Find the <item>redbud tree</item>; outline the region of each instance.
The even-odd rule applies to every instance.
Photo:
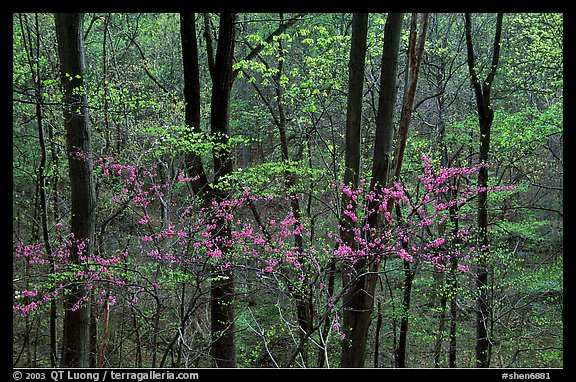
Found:
[[[474,246],[473,221],[460,209],[482,190],[466,180],[481,167],[434,168],[429,158],[421,157],[422,170],[413,186],[395,182],[391,186],[370,191],[364,178],[356,190],[342,184],[329,187],[323,191],[325,202],[339,200],[343,192],[357,206],[347,205],[342,210],[355,225],[351,228],[354,246],[344,243],[338,236],[340,216],[336,216],[332,227],[321,232],[314,232],[311,217],[303,216],[297,221],[288,207],[291,196],[263,195],[242,184],[230,187],[228,199],[206,205],[198,202],[186,186],[193,180],[180,171],[171,178],[160,176],[158,164],[147,166],[122,164],[110,157],[94,159],[95,171],[107,191],[108,218],[101,221],[100,226],[122,216],[125,231],[116,233],[117,246],[103,246],[102,236],[93,255],[87,256],[82,253],[83,243],[73,246],[75,239],[65,224],[57,221],[51,233],[53,252],[49,259],[42,243],[15,243],[14,262],[23,262],[28,269],[27,275],[14,274],[14,316],[23,318],[44,312],[48,303],[59,300],[71,283],[85,283],[88,293],[78,304],[92,302],[113,309],[119,304],[135,306],[146,300],[154,299],[158,302],[177,286],[190,287],[200,294],[213,266],[232,268],[255,279],[269,291],[288,297],[297,294],[307,296],[314,309],[314,326],[305,338],[294,332],[295,346],[303,346],[297,342],[309,339],[318,347],[327,347],[330,338],[344,338],[339,321],[338,307],[347,285],[328,288],[331,262],[337,262],[342,272],[351,272],[348,265],[362,259],[377,263],[385,259],[400,259],[407,262],[418,261],[442,272],[448,260],[457,259],[459,271],[467,273],[477,253],[485,249]],[[458,231],[438,230],[437,226],[456,218],[471,225],[460,224]],[[216,232],[223,220],[230,228],[230,235],[224,237]],[[369,226],[368,217],[377,213],[382,223],[376,228]],[[72,247],[79,251],[81,265],[70,262]],[[294,316],[285,315],[286,326],[296,333],[299,326],[289,322]],[[512,187],[491,187],[485,190],[491,192],[510,190]],[[294,244],[297,235],[305,245],[298,250]],[[324,322],[329,322],[327,333],[319,330]],[[182,320],[187,319],[195,310],[190,307]],[[170,218],[158,212],[169,208]],[[89,156],[78,154],[87,160]]]

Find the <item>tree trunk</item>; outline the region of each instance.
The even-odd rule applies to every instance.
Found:
[[[101,368],[105,367],[106,363],[107,344],[108,340],[109,316],[109,301],[107,300],[104,304],[103,318],[102,341],[98,359],[98,367]]]
[[[98,328],[97,315],[98,310],[95,302],[91,301],[89,302],[90,309],[90,326],[89,357],[89,367],[93,368],[97,367],[98,359],[98,344],[97,346],[98,338]]]
[[[446,309],[447,303],[445,282],[445,273],[442,271],[436,271],[434,275],[438,300],[437,300],[435,308],[439,310],[438,315],[438,327],[434,347],[434,367],[437,368],[441,367],[442,345],[444,341],[444,337],[446,316]]]
[[[483,249],[479,255],[476,273],[476,285],[478,292],[476,304],[476,366],[487,368],[490,364],[490,356],[491,348],[488,330],[490,319],[490,311],[488,291],[488,267],[487,263],[488,249],[488,195],[486,189],[488,182],[488,171],[486,166],[481,166],[478,175],[478,186],[481,190],[478,194],[478,215],[477,222],[479,233],[479,244]],[[476,67],[471,32],[471,20],[470,13],[465,13],[465,30],[467,49],[467,60],[471,81],[475,92],[480,132],[480,143],[479,164],[487,165],[489,158],[490,130],[494,116],[494,112],[490,100],[491,90],[499,59],[503,14],[497,13],[496,29],[493,46],[492,60],[489,72],[485,80],[481,84]]]
[[[393,177],[390,181],[398,181],[401,173],[401,170],[415,98],[419,74],[420,65],[423,53],[427,29],[428,13],[424,13],[421,18],[420,30],[418,32],[418,14],[413,12],[411,21],[410,38],[406,69],[406,74],[405,89],[400,119],[398,137],[396,145],[392,167],[392,173]],[[402,368],[406,367],[406,355],[409,317],[412,287],[415,269],[411,269],[411,263],[404,261],[404,270],[405,278],[403,288],[402,313],[401,318],[398,346],[395,352],[395,359],[396,367]],[[388,201],[387,211],[391,212],[394,207],[400,222],[400,208],[395,203],[394,197]],[[407,246],[403,249],[408,250]]]
[[[366,49],[366,40],[368,25],[368,13],[354,13],[352,23],[352,38],[349,65],[349,78],[346,123],[346,138],[344,184],[354,190],[358,187],[360,168],[360,152],[362,103],[364,76],[364,68]],[[342,342],[341,355],[341,367],[362,367],[364,363],[366,344],[366,339],[369,321],[363,317],[371,313],[363,309],[365,299],[371,296],[365,296],[365,288],[354,280],[364,267],[365,261],[362,260],[355,264],[345,264],[345,268],[342,273],[342,283],[348,289],[343,298],[343,321],[342,329],[345,336]],[[340,225],[340,235],[342,242],[353,249],[357,247],[355,243],[353,230],[356,225],[349,215],[342,214]],[[344,194],[342,198],[342,211],[349,210],[356,215],[356,203],[351,197]],[[347,205],[353,205],[352,209],[348,209]],[[361,278],[360,283],[365,279]]]
[[[406,368],[406,354],[407,344],[408,328],[410,309],[412,288],[415,271],[411,266],[410,262],[404,261],[404,270],[405,276],[403,290],[403,295],[401,311],[401,318],[398,345],[395,354],[395,364],[397,368]]]
[[[458,287],[457,274],[457,259],[453,258],[455,259],[451,259],[451,269],[449,274],[450,280],[449,288],[450,292],[450,310],[449,317],[450,315],[449,332],[449,351],[448,349],[449,367],[452,368],[456,368],[456,357],[457,353],[456,351],[457,347],[456,336],[457,322],[456,288]]]
[[[209,185],[200,156],[195,153],[187,153],[186,161],[189,174],[193,177],[192,186],[193,191],[201,200],[203,206],[208,207],[212,201],[221,202],[227,198],[227,191],[217,187],[221,180],[233,171],[233,158],[230,150],[228,133],[230,93],[233,84],[232,69],[235,29],[235,13],[221,13],[220,17],[219,34],[216,55],[213,55],[212,41],[209,29],[205,31],[208,53],[208,64],[212,81],[211,109],[210,122],[214,147],[213,152],[214,175],[213,184]],[[234,324],[234,276],[231,268],[217,263],[212,271],[210,310],[211,316],[211,355],[214,359],[216,367],[236,367]],[[198,60],[198,50],[194,14],[180,14],[184,73],[185,121],[191,133],[200,133],[200,78]],[[230,226],[222,218],[217,223],[217,242],[221,243],[222,259],[227,260],[229,249],[227,244],[230,238]],[[207,14],[204,21],[208,24]],[[188,139],[196,139],[193,135]]]
[[[281,79],[284,60],[284,50],[282,46],[282,41],[278,39],[278,56],[277,71],[274,76],[275,82],[275,89],[278,118],[274,118],[276,124],[279,130],[281,154],[282,160],[286,162],[290,160],[288,140],[286,130],[286,115],[283,102],[283,89],[281,83]],[[305,293],[297,290],[294,293],[296,308],[296,315],[300,330],[300,338],[306,336],[312,326],[312,314],[309,302]],[[295,222],[295,227],[299,227],[301,223],[301,210],[299,198],[294,188],[296,184],[296,175],[288,170],[283,173],[286,190],[288,191],[290,199],[290,206]],[[294,242],[296,250],[299,254],[305,253],[304,242],[301,233],[294,234]],[[309,265],[303,256],[300,261],[304,272]],[[304,364],[307,364],[307,354],[305,346],[301,353]],[[284,29],[283,14],[280,14],[280,25],[278,30]]]
[[[200,127],[201,120],[200,95],[200,77],[197,40],[196,34],[195,17],[195,13],[182,13],[180,16],[180,29],[182,49],[184,82],[185,116],[185,123],[189,132],[193,134],[202,134]],[[201,156],[194,152],[187,152],[185,155],[186,166],[189,174],[193,179],[190,183],[194,194],[199,196],[205,199],[208,191],[208,181],[204,169]]]
[[[90,155],[91,151],[86,98],[83,87],[84,65],[84,47],[82,33],[82,25],[83,15],[78,13],[58,13],[56,17],[56,30],[61,71],[61,80],[63,91],[63,111],[67,145],[71,199],[71,219],[70,226],[76,240],[85,241],[84,255],[92,255],[95,218],[95,194],[92,173],[92,162],[89,157],[79,158],[76,153]],[[68,293],[64,301],[63,344],[62,367],[87,367],[89,362],[88,352],[89,338],[89,304],[81,303],[83,299],[88,293],[86,286],[79,280],[75,280],[68,288]],[[74,242],[70,251],[70,259],[72,263],[80,264],[77,246]],[[72,309],[79,304],[79,309]]]
[[[380,301],[378,301],[377,306],[377,312],[378,310],[375,332],[375,343],[374,348],[373,367],[378,369],[379,365],[379,357],[380,337],[380,333],[382,325],[383,315],[381,309],[381,305]]]
[[[406,70],[406,76],[405,93],[401,113],[398,136],[394,155],[393,166],[393,180],[397,181],[400,175],[411,117],[413,109],[418,80],[421,59],[422,59],[425,42],[427,27],[428,13],[423,13],[420,28],[420,30],[417,34],[417,13],[413,13],[411,27]]]
[[[229,113],[230,95],[232,83],[231,77],[235,30],[234,22],[236,17],[234,13],[221,13],[220,18],[219,36],[212,79],[211,116],[211,131],[215,146],[213,150],[214,172],[214,186],[218,185],[223,178],[232,173],[233,167],[233,161],[228,140]],[[215,361],[217,367],[235,367],[236,363],[235,346],[234,301],[234,276],[230,267],[216,265],[211,286],[211,327],[212,339],[211,354]],[[230,228],[228,223],[220,219],[217,223],[217,231],[221,244],[230,241]],[[214,188],[213,192],[216,202],[223,202],[227,197],[227,190]],[[225,243],[220,249],[223,253],[222,258],[227,260],[229,249]]]
[[[38,189],[40,206],[41,224],[43,243],[46,250],[47,259],[52,262],[52,249],[49,236],[48,221],[48,205],[46,192],[47,186],[47,177],[45,172],[48,159],[45,133],[43,101],[43,84],[41,66],[35,63],[39,63],[41,47],[38,14],[35,15],[35,31],[36,39],[34,47],[32,43],[31,33],[29,24],[24,22],[20,13],[19,18],[23,41],[26,52],[29,68],[34,84],[35,110],[37,123],[38,135],[41,156],[38,168]],[[55,300],[50,302],[50,360],[52,368],[57,366],[57,305]],[[54,208],[56,217],[58,217],[57,211],[59,202],[57,194],[57,176],[54,176],[53,187]],[[55,166],[57,162],[57,156],[54,150],[54,143],[50,133],[48,139],[51,141],[52,159]],[[51,274],[55,275],[55,265],[51,263]],[[53,285],[53,290],[57,291],[57,286]]]
[[[366,274],[369,264],[364,260],[358,260],[351,271],[343,270],[343,282],[347,291],[343,300],[344,309],[343,316],[343,329],[346,336],[342,341],[341,367],[364,367],[368,333],[373,307],[373,297],[377,279],[376,274]],[[396,82],[397,60],[403,14],[392,13],[388,15],[385,27],[384,43],[382,61],[381,85],[375,141],[371,189],[385,186],[391,157],[391,153],[393,129],[392,124],[392,117],[396,94]],[[368,220],[372,227],[376,227],[376,221]],[[375,267],[377,273],[377,265],[372,265],[371,270]],[[349,172],[350,176],[355,172]],[[347,237],[345,233],[343,240]]]
[[[396,103],[398,55],[402,22],[404,17],[404,13],[389,13],[387,19],[385,26],[385,31],[381,66],[380,91],[376,121],[376,131],[373,156],[372,175],[373,175],[370,186],[370,191],[378,191],[383,187],[388,186],[388,179],[392,165],[393,144],[394,128],[392,124],[394,108]],[[378,224],[377,220],[378,214],[373,213],[369,215],[369,223],[371,228],[377,228]],[[369,205],[368,210],[371,211],[377,209],[377,201]]]

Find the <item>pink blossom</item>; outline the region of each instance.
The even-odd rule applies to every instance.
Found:
[[[408,253],[405,249],[400,249],[400,251],[398,251],[398,256],[403,260],[408,262],[412,262],[413,260],[413,256]]]
[[[357,222],[358,220],[357,215],[352,212],[348,210],[344,210],[343,213],[349,217],[353,222]]]
[[[458,270],[462,272],[469,272],[469,266],[460,265],[459,263],[458,268]]]
[[[188,182],[192,180],[192,178],[185,177],[183,173],[184,172],[179,172],[178,177],[178,181],[183,182]]]

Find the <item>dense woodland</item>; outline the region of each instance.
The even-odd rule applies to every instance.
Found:
[[[13,240],[13,366],[22,367],[336,368],[341,367],[393,368],[563,367],[563,15],[559,13],[181,13],[116,13],[56,14],[14,13],[13,18]]]

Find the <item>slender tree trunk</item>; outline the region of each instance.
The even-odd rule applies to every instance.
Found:
[[[327,297],[331,302],[334,295],[334,287],[336,279],[336,262],[331,260],[328,273]],[[324,339],[324,343],[321,345],[327,346],[327,342],[326,339],[328,335],[330,328],[330,317],[327,315],[324,321],[323,329],[319,329],[322,331],[322,338]],[[324,348],[320,347],[318,350],[318,366],[319,368],[323,367],[326,360],[326,353]]]
[[[401,113],[398,139],[395,150],[393,164],[393,180],[398,180],[400,175],[407,138],[416,92],[421,61],[423,54],[427,29],[428,13],[424,13],[421,18],[420,30],[417,34],[417,14],[413,13],[412,19],[409,48],[408,53],[408,61],[406,69],[406,85],[404,98]]]
[[[135,343],[136,349],[136,356],[134,360],[135,362],[135,367],[138,368],[142,367],[142,345],[140,331],[140,325],[135,311],[133,309],[132,314],[132,322],[134,326],[135,330],[136,344]]]
[[[98,359],[98,367],[101,368],[105,367],[106,363],[107,344],[108,340],[109,320],[109,303],[107,300],[104,304],[103,318],[102,341]]]
[[[93,368],[97,367],[98,359],[98,329],[97,314],[98,310],[94,301],[89,302],[90,310],[90,332],[89,355],[89,367]]]
[[[42,236],[47,258],[52,262],[52,249],[49,237],[48,220],[47,181],[46,170],[48,155],[46,141],[46,136],[44,122],[42,69],[39,64],[41,47],[38,14],[35,15],[35,32],[36,38],[35,45],[32,47],[32,39],[28,23],[24,23],[22,17],[21,13],[19,17],[22,36],[27,59],[34,84],[35,109],[41,157],[38,169],[38,190],[39,196]],[[54,299],[50,303],[50,359],[52,368],[57,366],[57,335],[56,330],[57,322],[57,305]],[[55,202],[54,209],[58,208],[56,180],[54,180],[53,195]],[[54,161],[57,156],[54,151],[53,142],[52,140],[52,160]],[[52,263],[51,269],[52,275],[56,272]],[[57,287],[55,284],[52,289],[55,291]],[[52,136],[48,136],[50,141]]]
[[[488,291],[488,276],[489,272],[487,263],[488,251],[488,194],[485,189],[488,184],[488,167],[482,166],[478,174],[478,186],[481,190],[478,194],[478,217],[477,222],[479,233],[479,244],[482,249],[478,259],[476,274],[476,286],[478,291],[476,317],[476,367],[489,368],[491,347],[488,331],[490,320],[490,311]],[[480,143],[479,164],[487,165],[489,158],[490,132],[494,114],[490,99],[492,87],[499,60],[503,13],[497,13],[496,29],[493,46],[492,60],[489,72],[485,80],[481,84],[476,67],[471,32],[471,20],[470,13],[465,13],[465,31],[467,47],[467,60],[471,81],[475,92],[480,133]]]
[[[437,368],[441,367],[442,347],[444,341],[444,337],[446,317],[446,309],[447,303],[445,283],[446,283],[444,271],[439,271],[434,273],[434,275],[437,293],[437,298],[436,309],[439,310],[438,315],[438,327],[434,347],[434,367]]]
[[[457,344],[456,334],[457,324],[457,315],[456,292],[458,286],[457,275],[457,259],[451,259],[451,267],[449,275],[449,295],[450,299],[449,326],[449,348],[448,352],[449,366],[451,368],[456,368]]]
[[[380,333],[382,325],[383,317],[383,315],[381,309],[381,305],[380,301],[378,301],[377,306],[377,318],[375,332],[375,343],[374,348],[373,367],[378,369],[379,365],[379,359],[380,337]]]
[[[85,69],[82,30],[83,15],[78,13],[57,13],[56,18],[56,28],[63,94],[63,111],[67,145],[71,199],[71,232],[76,240],[82,240],[86,244],[81,254],[92,255],[95,219],[95,194],[92,173],[92,159],[78,157],[77,152],[89,156],[91,151],[86,98],[83,87],[83,80]],[[62,367],[86,367],[89,363],[88,349],[89,341],[89,304],[81,302],[88,294],[88,290],[81,280],[75,280],[68,288],[68,294],[64,301],[63,346]],[[70,259],[72,263],[81,264],[76,243],[74,242],[70,251]]]
[[[278,39],[278,62],[277,71],[274,76],[275,82],[276,103],[278,115],[275,121],[278,128],[280,139],[281,156],[283,161],[290,161],[288,140],[286,130],[286,124],[287,120],[283,100],[283,90],[281,84],[281,80],[284,58],[284,50],[282,46],[282,41]],[[296,306],[296,315],[300,330],[300,338],[304,337],[309,331],[312,326],[312,315],[309,303],[306,294],[301,291],[296,291],[294,295]],[[294,188],[296,184],[296,175],[286,170],[283,175],[286,188],[288,191],[290,199],[290,206],[297,228],[301,223],[301,215],[302,215],[299,198]],[[299,233],[294,235],[294,240],[296,251],[300,254],[304,253],[304,242],[301,234]],[[305,346],[301,353],[305,365],[307,361],[307,354]],[[304,258],[300,259],[304,271],[308,266]],[[283,15],[280,14],[281,23],[278,29],[283,29]]]
[[[407,341],[411,299],[411,293],[415,271],[411,266],[411,262],[403,261],[405,278],[403,288],[403,295],[401,311],[401,316],[398,346],[395,352],[395,364],[397,368],[406,368],[406,359]]]
[[[152,350],[152,358],[151,360],[153,368],[157,367],[158,341],[160,333],[160,321],[162,309],[162,303],[158,295],[156,294],[154,295],[155,305],[155,309],[154,314],[152,320],[152,336],[151,340]],[[160,265],[157,266],[156,273],[156,280],[160,275]]]
[[[401,113],[398,139],[396,145],[392,168],[393,180],[397,181],[400,176],[404,152],[406,145],[410,123],[416,92],[419,74],[420,65],[423,53],[427,29],[428,13],[424,13],[421,17],[421,24],[419,30],[417,25],[418,17],[418,13],[413,13],[412,16],[406,71],[406,79],[405,90]],[[404,271],[405,277],[403,289],[402,312],[398,344],[395,353],[395,360],[396,366],[401,368],[406,367],[406,358],[407,342],[412,286],[415,273],[416,265],[412,266],[411,263],[404,261]],[[400,210],[393,198],[388,201],[387,211],[391,211],[394,206],[399,219],[400,217]]]

